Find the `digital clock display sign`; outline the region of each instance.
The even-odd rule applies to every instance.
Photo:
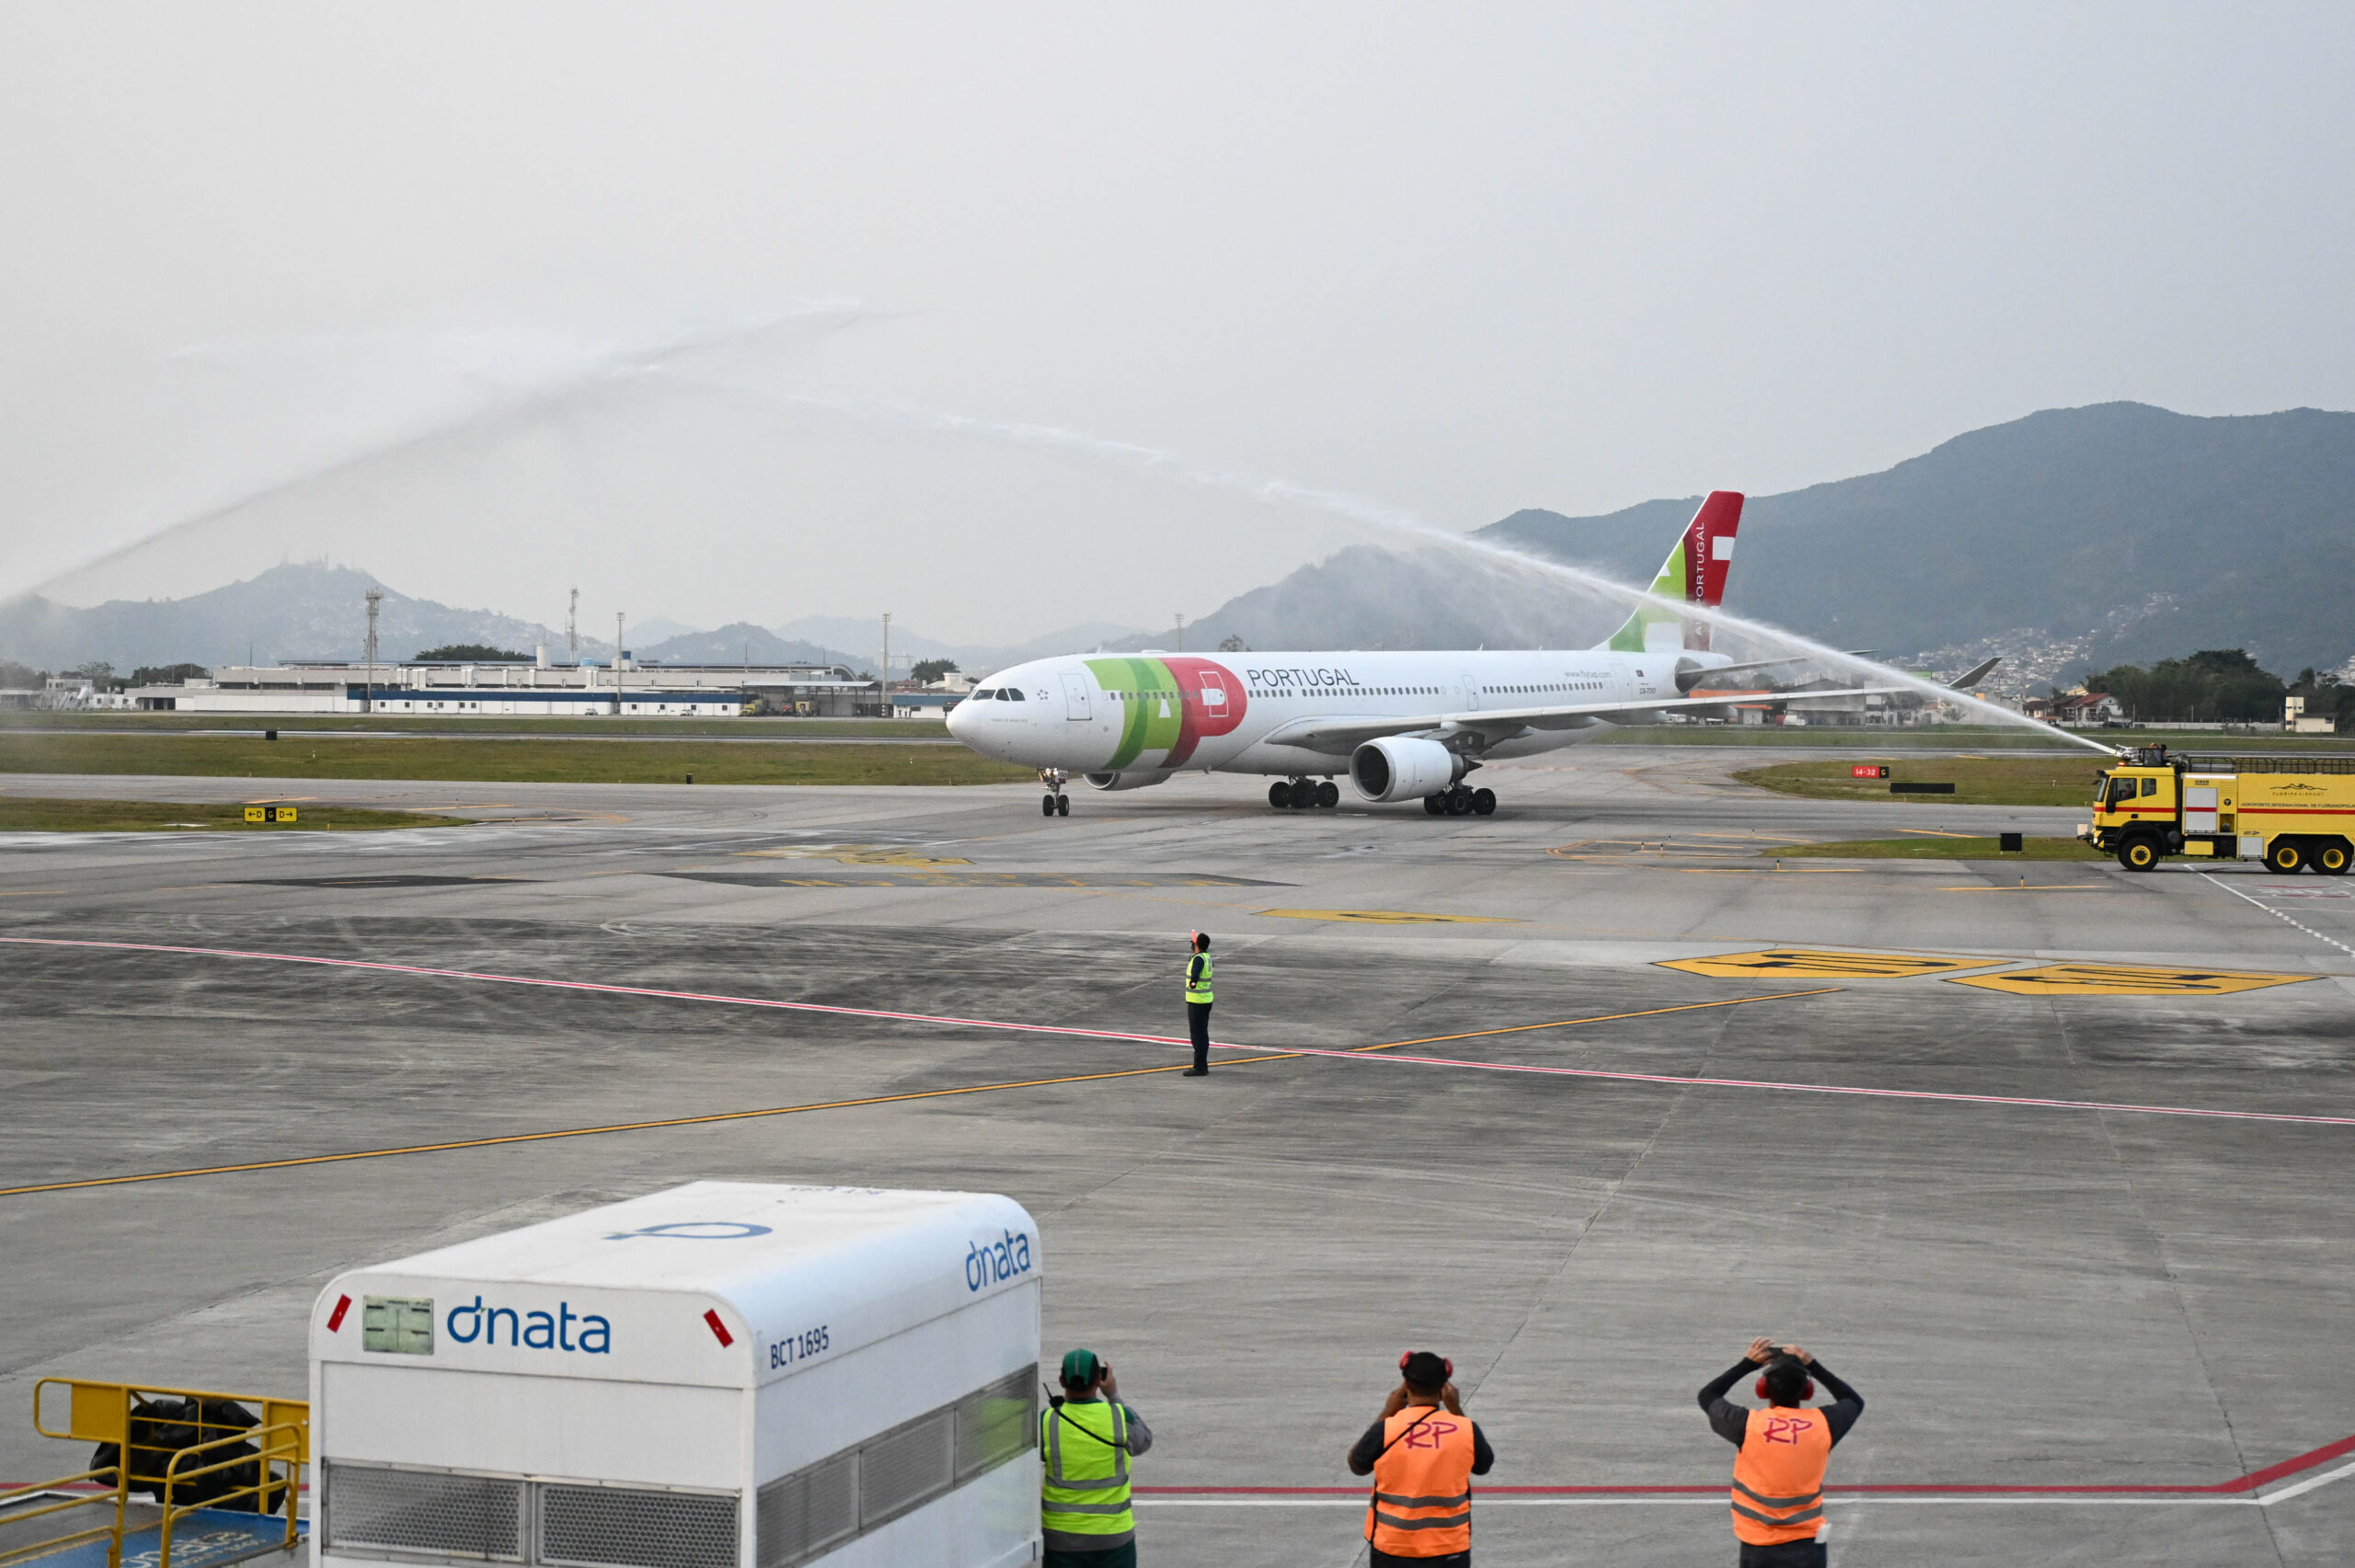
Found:
[[[412,1355],[432,1355],[434,1341],[434,1306],[431,1299],[369,1296],[363,1299],[362,1351]]]

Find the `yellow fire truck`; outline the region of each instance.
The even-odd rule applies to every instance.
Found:
[[[2164,744],[2122,751],[2120,763],[2100,775],[2091,821],[2079,827],[2079,839],[2115,856],[2129,870],[2148,871],[2170,855],[2262,861],[2269,871],[2287,875],[2310,865],[2320,875],[2344,875],[2355,858],[2355,756],[2169,756]]]

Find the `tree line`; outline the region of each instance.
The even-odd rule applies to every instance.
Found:
[[[2187,657],[2159,660],[2150,666],[2123,665],[2086,676],[2084,689],[2118,699],[2129,718],[2138,723],[2203,722],[2269,724],[2281,721],[2286,696],[2303,696],[2309,715],[2330,715],[2340,731],[2355,730],[2355,686],[2309,666],[2289,681],[2261,668],[2245,649],[2202,649]]]

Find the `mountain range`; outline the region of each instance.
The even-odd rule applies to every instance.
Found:
[[[1943,666],[2005,652],[2016,685],[2213,647],[2246,648],[2273,669],[2338,665],[2355,654],[2355,620],[2347,603],[2355,548],[2355,414],[2303,409],[2251,417],[2200,418],[2130,402],[2043,412],[1959,436],[1883,472],[1748,500],[1725,607],[1833,644]],[[1449,549],[1398,555],[1358,546],[1237,597],[1188,628],[1188,646],[1204,649],[1232,636],[1255,648],[1580,646],[1606,635],[1623,612],[1544,578]],[[1701,498],[1655,499],[1599,517],[1526,509],[1476,531],[1476,537],[1646,585]]]
[[[280,565],[246,580],[178,600],[115,601],[82,609],[32,595],[0,605],[0,658],[43,670],[63,670],[102,659],[120,670],[187,662],[213,665],[297,659],[358,659],[364,656],[364,594],[373,586],[383,590],[378,626],[380,658],[397,662],[424,649],[454,644],[480,644],[531,654],[544,645],[558,663],[569,658],[562,632],[494,611],[458,608],[402,594],[359,568],[304,563]],[[629,628],[634,658],[640,663],[839,664],[871,672],[879,661],[880,621],[812,616],[774,629],[741,622],[706,631],[654,617]],[[969,671],[986,672],[1026,658],[1093,647],[1130,629],[1106,624],[1068,627],[1014,647],[945,644],[893,627],[893,669],[914,658],[948,658]],[[615,645],[584,636],[581,657],[608,660]]]
[[[2313,410],[2204,418],[2128,402],[2042,412],[1963,435],[1885,471],[1747,501],[1725,607],[1834,645],[1943,669],[2005,655],[1992,689],[2039,689],[2090,670],[2217,647],[2245,647],[2275,670],[2340,665],[2355,654],[2348,596],[2355,539],[2355,414]],[[1402,552],[1357,545],[1235,598],[1185,629],[1186,647],[1200,651],[1231,640],[1255,649],[1587,646],[1610,632],[1625,606],[1526,567],[1439,546]],[[116,667],[361,656],[364,570],[284,564],[249,579],[184,599],[69,607],[33,596],[0,605],[0,658],[55,670],[102,658]],[[1636,584],[1648,583],[1700,498],[1656,499],[1598,517],[1526,509],[1477,531],[1475,537]],[[873,670],[882,633],[877,621],[810,615],[770,629],[742,622],[706,632],[649,617],[633,651],[641,661],[842,664]],[[385,589],[379,649],[388,660],[451,642],[564,652],[560,632],[491,611],[456,608]],[[1011,647],[947,644],[893,626],[893,658],[949,658],[974,673],[1058,652],[1167,646],[1172,636],[1087,623]],[[609,658],[612,645],[583,639],[583,656]]]

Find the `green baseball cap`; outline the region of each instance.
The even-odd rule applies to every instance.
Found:
[[[1094,1351],[1084,1348],[1075,1348],[1067,1352],[1062,1360],[1061,1378],[1067,1384],[1082,1384],[1093,1381],[1099,1372],[1101,1363]]]

